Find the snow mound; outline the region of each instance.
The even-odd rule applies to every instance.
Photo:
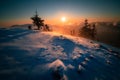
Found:
[[[78,67],[78,73],[79,73],[83,70],[85,69],[79,64]]]
[[[72,65],[70,64],[66,66],[68,67],[66,68],[70,69],[74,69],[75,67]]]
[[[56,60],[49,64],[49,68],[54,68],[56,71],[57,68],[61,66],[61,68],[62,66],[65,71],[66,69],[66,67],[63,62],[59,59]]]
[[[49,66],[52,70],[53,78],[56,80],[67,80],[67,76],[65,74],[66,67],[63,62],[59,59],[58,59],[54,61],[50,64],[49,65]]]

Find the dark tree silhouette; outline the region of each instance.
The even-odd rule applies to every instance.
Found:
[[[38,15],[36,10],[36,15],[30,18],[33,20],[34,27],[35,26],[39,27],[38,28],[38,30],[41,29],[41,26],[44,26],[44,20],[42,20]]]
[[[96,29],[96,25],[94,23],[91,30],[91,35],[94,40],[95,38],[95,37],[97,33]]]
[[[90,38],[95,39],[96,31],[96,27],[94,23],[92,26],[89,24],[87,19],[85,19],[84,25],[79,31],[79,35]]]
[[[44,26],[45,30],[46,31],[50,31],[49,26],[47,24]]]
[[[32,28],[31,24],[30,26],[29,24],[28,29],[31,30]]]
[[[89,20],[85,19],[84,27],[87,28],[88,28],[89,24],[88,25],[88,21]]]

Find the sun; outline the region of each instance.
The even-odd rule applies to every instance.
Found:
[[[64,22],[66,21],[66,17],[62,16],[64,17],[61,17],[61,21]]]

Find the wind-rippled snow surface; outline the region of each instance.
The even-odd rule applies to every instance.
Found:
[[[0,80],[119,80],[120,78],[120,50],[107,45],[79,37],[74,37],[66,35],[63,35],[51,32],[43,32],[31,30],[29,30],[22,28],[11,28],[7,29],[1,28],[0,31]]]

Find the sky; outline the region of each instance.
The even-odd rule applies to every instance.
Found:
[[[72,22],[78,21],[85,18],[97,20],[120,20],[120,4],[119,6],[120,1],[118,0],[0,0],[0,26],[7,26],[17,24],[23,24],[32,23],[32,20],[30,20],[30,16],[31,17],[35,15],[36,8],[38,12],[38,13],[41,18],[45,20],[46,23],[50,23],[52,24],[59,23],[61,17],[64,16],[66,17],[66,19]]]

